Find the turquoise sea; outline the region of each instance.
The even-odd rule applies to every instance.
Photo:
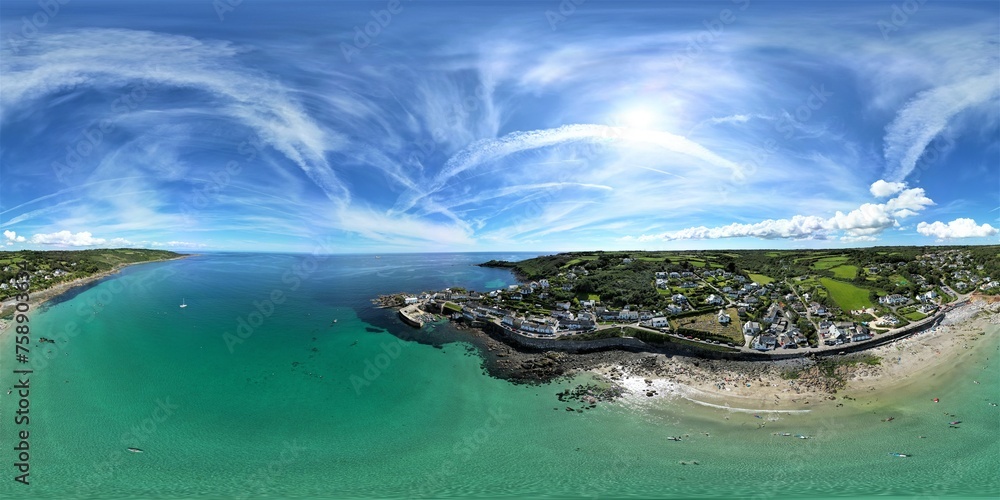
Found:
[[[484,290],[516,282],[507,271],[472,266],[492,258],[526,258],[523,254],[457,254],[330,256],[251,254],[206,254],[175,261],[139,265],[65,296],[34,313],[30,405],[30,486],[15,483],[15,395],[5,395],[16,383],[12,334],[0,336],[0,462],[3,466],[0,498],[310,497],[662,497],[999,496],[1000,492],[1000,408],[988,405],[1000,399],[1000,336],[993,332],[962,363],[930,380],[838,408],[802,414],[773,416],[764,430],[753,414],[724,412],[677,399],[625,400],[582,413],[564,411],[554,394],[585,381],[587,377],[541,386],[514,385],[485,375],[479,357],[460,332],[440,324],[420,333],[400,323],[390,312],[374,309],[368,300],[380,293],[427,290],[455,286]],[[774,431],[810,435],[808,440],[773,436]],[[56,344],[38,344],[39,336],[56,337]],[[887,414],[896,415],[895,426],[879,422]],[[666,436],[689,434],[682,442],[667,441]],[[911,453],[911,458],[892,458],[888,452]]]

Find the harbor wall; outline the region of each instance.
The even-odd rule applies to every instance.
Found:
[[[575,353],[596,352],[610,350],[657,353],[723,360],[746,361],[770,361],[808,357],[812,356],[821,357],[832,356],[863,351],[904,338],[937,326],[945,318],[943,313],[879,335],[868,341],[844,344],[835,349],[817,350],[806,348],[777,353],[751,352],[729,352],[700,349],[675,342],[667,342],[663,344],[650,344],[633,337],[622,337],[580,341],[530,337],[518,334],[500,325],[490,322],[482,324],[482,329],[497,340],[526,350],[539,351],[561,351]]]

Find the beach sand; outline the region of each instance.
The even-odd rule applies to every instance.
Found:
[[[100,272],[93,275],[57,284],[46,289],[38,290],[32,288],[28,289],[29,299],[29,311],[33,311],[45,303],[77,287],[83,286],[118,273],[124,268],[130,266],[170,260],[175,260],[188,257],[190,255],[182,255],[176,258],[119,265],[107,271]],[[15,298],[10,298],[0,303],[0,335],[6,331],[10,318],[14,313],[17,302]]]
[[[873,355],[882,358],[879,365],[870,365],[860,362],[852,366],[840,366],[836,371],[841,381],[821,374],[814,361],[804,358],[770,363],[719,361],[650,354],[632,362],[599,366],[589,371],[606,380],[623,386],[631,393],[647,397],[679,397],[710,407],[726,408],[735,411],[768,412],[803,411],[838,405],[874,394],[885,394],[924,384],[930,378],[942,375],[955,366],[988,336],[1000,335],[1000,303],[978,300],[948,313],[941,326],[889,344],[843,358],[860,360]],[[798,378],[790,379],[791,373],[799,373]]]

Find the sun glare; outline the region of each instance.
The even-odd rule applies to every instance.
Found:
[[[649,108],[639,107],[632,107],[618,114],[616,118],[619,124],[626,127],[643,129],[652,127],[657,122],[657,116],[655,112]]]

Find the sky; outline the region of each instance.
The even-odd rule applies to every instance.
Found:
[[[139,247],[191,250],[363,253],[517,250],[835,248],[881,245],[997,244],[1000,225],[1000,5],[996,1],[776,2],[745,0],[628,2],[615,0],[477,1],[374,0],[345,2],[238,0],[161,1],[3,0],[0,7],[0,240],[3,250]]]

